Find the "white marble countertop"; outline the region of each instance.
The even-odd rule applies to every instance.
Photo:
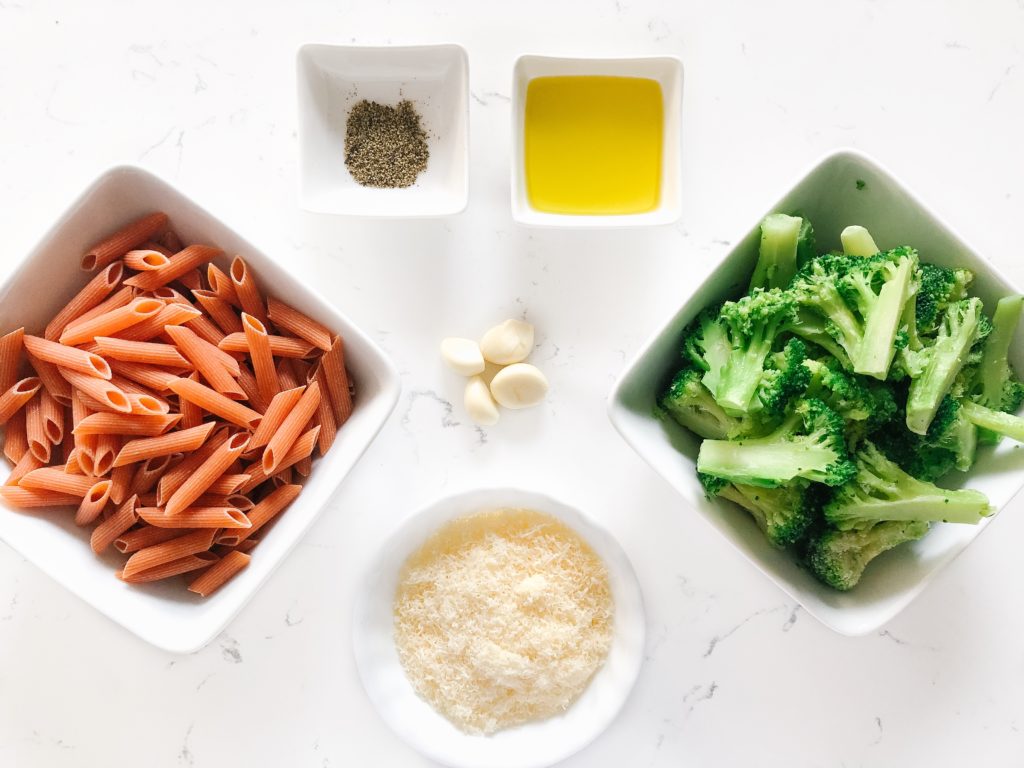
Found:
[[[514,483],[550,492],[588,511],[616,534],[636,566],[648,607],[648,662],[619,720],[568,766],[1010,766],[1024,763],[1024,613],[1020,553],[1024,508],[1016,503],[903,614],[877,634],[848,640],[807,617],[694,515],[614,433],[605,414],[605,396],[624,363],[743,231],[821,154],[843,144],[863,149],[887,165],[979,249],[1024,286],[1020,225],[1024,189],[1024,2],[672,2],[632,0],[515,3],[511,18],[473,2],[148,3],[0,1],[0,278],[9,273],[73,196],[109,164],[136,163],[163,175],[316,285],[370,333],[398,364],[404,389],[397,411],[309,535],[222,636],[198,654],[175,657],[142,643],[58,587],[6,547],[0,546],[0,766],[426,766],[388,731],[362,693],[349,649],[354,588],[374,549],[400,518],[433,497],[470,485]],[[466,212],[452,219],[407,222],[346,220],[305,214],[296,207],[295,49],[309,41],[375,43],[460,42],[471,57],[471,202]],[[523,52],[563,54],[674,53],[684,59],[684,217],[674,228],[611,232],[531,231],[514,226],[508,213],[509,91],[513,60]],[[508,416],[495,429],[475,430],[461,411],[459,383],[440,366],[435,345],[447,334],[480,334],[493,320],[524,314],[538,326],[539,360],[553,382],[545,407]]]

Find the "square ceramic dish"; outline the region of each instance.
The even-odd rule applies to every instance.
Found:
[[[585,228],[617,228],[674,223],[681,215],[681,114],[683,74],[681,60],[671,56],[657,56],[626,58],[567,58],[527,55],[516,60],[513,74],[512,95],[512,129],[511,202],[513,219],[520,224],[542,227]],[[530,204],[525,178],[524,125],[527,89],[530,79],[549,76],[584,76],[588,75],[648,78],[658,82],[662,92],[664,117],[660,198],[658,208],[644,213],[619,215],[572,215],[551,213],[538,210]]]
[[[631,446],[684,497],[694,511],[721,532],[746,558],[820,621],[841,634],[861,635],[879,628],[907,606],[939,571],[965,549],[994,520],[990,517],[977,526],[938,524],[922,540],[900,546],[874,560],[855,589],[842,593],[823,586],[786,552],[772,548],[747,512],[726,501],[707,501],[694,471],[700,439],[674,423],[664,423],[653,416],[655,400],[680,365],[679,343],[683,329],[704,306],[741,294],[758,258],[759,220],[704,283],[683,296],[683,306],[641,350],[624,372],[610,395],[609,412],[612,422]],[[1019,292],[987,261],[980,256],[889,173],[862,154],[839,150],[820,161],[769,212],[801,213],[813,222],[820,252],[840,248],[839,232],[850,223],[866,226],[882,249],[908,243],[918,249],[923,259],[944,266],[965,266],[976,274],[971,293],[982,298],[989,315],[1000,296]],[[1005,441],[995,449],[981,448],[976,466],[957,483],[985,492],[996,509],[1003,509],[1024,484],[1022,462],[1005,459],[1014,447],[1012,441]],[[1010,358],[1017,371],[1024,371],[1024,337],[1019,330]]]
[[[67,510],[17,511],[0,503],[0,538],[62,585],[118,623],[154,645],[173,652],[188,653],[205,645],[235,616],[307,530],[393,410],[401,387],[394,366],[368,337],[313,290],[219,220],[157,177],[135,167],[116,167],[101,175],[66,211],[0,289],[0,331],[25,326],[27,332],[38,333],[61,306],[85,284],[88,276],[78,266],[82,254],[89,246],[132,219],[152,210],[164,210],[184,241],[216,244],[229,256],[242,254],[263,286],[273,286],[273,294],[344,336],[347,366],[357,389],[354,412],[332,449],[316,463],[301,495],[273,526],[254,555],[250,566],[223,589],[205,600],[186,591],[177,579],[174,584],[127,585],[113,575],[122,559],[114,554],[97,557],[89,547],[89,530],[75,526]]]
[[[302,207],[312,212],[377,217],[425,217],[458,214],[468,203],[468,59],[464,48],[454,44],[402,47],[365,47],[310,44],[302,46],[297,53],[299,150],[299,196]],[[411,187],[388,189],[359,186],[346,168],[344,150],[347,119],[352,107],[363,99],[393,105],[406,98],[414,102],[428,136],[429,156],[427,167]]]

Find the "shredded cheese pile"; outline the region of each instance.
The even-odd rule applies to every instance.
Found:
[[[396,646],[402,664],[417,693],[462,730],[472,733],[489,733],[563,712],[579,697],[608,654],[612,638],[613,604],[605,564],[576,533],[554,517],[530,510],[504,509],[461,517],[441,527],[404,565],[394,604]]]

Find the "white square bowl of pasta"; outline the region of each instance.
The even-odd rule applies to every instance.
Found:
[[[71,206],[0,288],[0,478],[0,539],[75,594],[141,638],[165,650],[184,654],[200,649],[225,627],[305,533],[392,412],[401,389],[395,367],[369,338],[314,291],[219,220],[160,179],[141,169],[122,165],[105,172]]]

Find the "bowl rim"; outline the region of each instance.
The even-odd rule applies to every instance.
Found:
[[[468,208],[470,193],[470,146],[471,140],[470,101],[470,65],[468,53],[464,46],[456,42],[446,42],[415,44],[379,45],[342,44],[310,41],[302,43],[295,49],[294,60],[296,83],[295,107],[296,111],[296,140],[298,151],[298,158],[296,178],[296,196],[299,208],[314,215],[345,217],[355,219],[407,219],[412,220],[445,218],[461,214]],[[464,168],[459,180],[459,193],[456,203],[448,207],[413,212],[389,213],[384,209],[370,212],[359,212],[313,204],[307,200],[304,188],[303,162],[308,151],[307,142],[303,139],[305,122],[303,104],[304,65],[307,57],[317,50],[350,50],[368,53],[406,53],[439,49],[449,49],[459,64],[459,76],[464,74],[465,90],[463,97],[463,110],[456,105],[451,112],[459,117],[464,129],[464,139],[456,155],[462,155]]]
[[[681,313],[712,281],[721,267],[740,248],[751,227],[742,230],[731,247],[721,256],[716,265],[705,277],[644,341],[620,372],[606,399],[606,414],[619,435],[655,472],[676,493],[682,497],[688,509],[709,526],[714,527],[706,514],[694,508],[673,483],[660,472],[648,459],[644,441],[635,439],[622,419],[622,412],[628,410],[622,396],[640,364]],[[768,214],[777,211],[781,203],[818,169],[828,163],[845,157],[850,158],[883,176],[911,203],[945,229],[947,233],[983,262],[991,275],[1018,292],[1016,285],[991,260],[975,247],[929,205],[905,184],[890,168],[862,150],[849,146],[839,146],[823,153],[804,167],[791,183],[784,187],[782,193],[773,197],[773,204],[764,211],[753,226]],[[950,560],[926,573],[914,586],[905,600],[880,621],[866,624],[858,629],[838,627],[794,592],[789,581],[768,570],[736,542],[726,537],[730,546],[757,571],[823,625],[840,635],[853,637],[867,635],[890,622],[916,600],[941,572],[963,553],[989,526],[984,525],[970,542],[957,551]],[[1024,493],[1022,488],[1010,500]]]

